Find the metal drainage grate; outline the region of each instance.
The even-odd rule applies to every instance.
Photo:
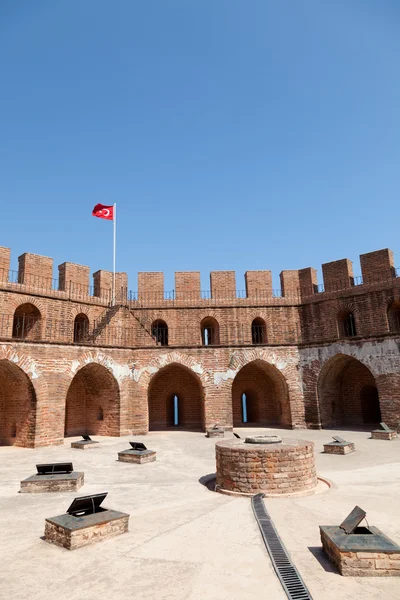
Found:
[[[276,530],[268,513],[265,508],[263,501],[264,494],[260,493],[252,497],[252,507],[263,538],[275,570],[287,595],[290,600],[312,600],[312,597],[296,568],[293,564]]]

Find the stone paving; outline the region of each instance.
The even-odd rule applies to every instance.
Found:
[[[215,471],[215,439],[208,439],[201,432],[165,431],[134,438],[99,438],[99,447],[86,454],[70,448],[72,438],[67,439],[64,446],[33,450],[9,447],[0,447],[0,597],[16,600],[41,600],[54,597],[60,600],[139,599],[143,600],[262,599],[280,600],[286,598],[272,568],[247,498],[233,498],[212,492],[199,482],[200,478]],[[331,489],[324,493],[302,498],[267,499],[267,507],[286,546],[315,600],[349,600],[354,598],[396,600],[400,598],[400,578],[342,578],[327,561],[322,553],[318,525],[339,524],[357,503],[366,510],[369,524],[379,528],[396,542],[400,542],[399,494],[400,490],[400,438],[392,441],[371,440],[369,432],[357,431],[284,431],[285,437],[308,439],[315,442],[317,473],[333,482]],[[72,552],[43,542],[45,518],[63,514],[74,497],[104,491],[109,492],[104,507],[130,513],[129,533]],[[59,492],[52,494],[19,494],[20,481],[35,472],[35,463],[73,461],[74,469],[85,472],[85,484],[77,493]],[[157,461],[141,465],[117,462],[118,452],[129,448],[128,440],[144,441],[147,447],[157,451]],[[356,443],[356,452],[345,456],[323,454],[323,446],[336,434]],[[239,435],[284,432],[271,429],[239,429]]]

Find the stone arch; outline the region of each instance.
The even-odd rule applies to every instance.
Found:
[[[212,346],[219,345],[220,341],[220,329],[218,320],[212,316],[207,316],[202,319],[200,325],[202,346],[206,346],[210,345]]]
[[[30,302],[26,302],[18,305],[14,312],[13,319],[12,337],[16,339],[40,340],[41,336],[41,326],[42,316],[40,311],[36,305]]]
[[[148,386],[148,396],[149,430],[170,428],[174,426],[174,398],[177,397],[178,419],[178,427],[190,430],[204,430],[205,415],[204,410],[204,391],[199,376],[194,373],[192,369],[181,363],[173,362],[164,366],[153,375]]]
[[[243,420],[242,402],[243,394],[246,398],[247,416],[247,425],[260,425],[265,426],[274,425],[291,426],[291,415],[288,386],[284,376],[274,365],[258,358],[242,366],[235,376],[232,386],[232,402],[233,426],[237,427],[245,424]]]
[[[89,333],[89,319],[86,313],[79,313],[74,317],[73,339],[74,343],[81,343],[87,341]]]
[[[66,398],[65,413],[65,436],[81,435],[85,433],[96,435],[120,436],[120,392],[118,383],[111,370],[99,362],[90,362],[78,370],[74,376],[69,386]]]
[[[346,300],[340,300],[337,304],[335,318],[338,338],[345,338],[354,337],[358,334],[359,320],[359,308],[356,303]]]
[[[371,424],[378,423],[381,417],[380,410],[379,394],[374,376],[368,367],[352,356],[345,354],[338,354],[330,358],[323,366],[318,377],[318,396],[320,419],[322,427],[332,427],[344,425],[362,426],[367,423]]]
[[[35,447],[37,401],[36,392],[30,377],[16,364],[7,358],[0,357],[0,445],[13,445],[23,447]]]
[[[164,346],[168,346],[169,341],[168,338],[168,332],[169,334],[168,326],[165,320],[159,318],[152,322],[151,329],[152,336],[158,345]]]
[[[79,314],[83,314],[87,316],[90,322],[91,320],[91,308],[85,305],[81,304],[77,305],[75,305],[71,306],[68,312],[68,319],[72,321]]]
[[[29,295],[23,296],[16,295],[10,297],[8,306],[13,313],[20,306],[24,304],[30,304],[36,307],[42,315],[45,313],[46,307],[45,303],[35,296],[27,296]]]
[[[142,368],[135,368],[133,371],[134,380],[140,383],[143,387],[148,387],[153,374],[164,367],[174,363],[184,366],[191,370],[200,379],[201,383],[204,388],[210,385],[212,380],[209,372],[204,369],[201,363],[197,362],[195,359],[176,350],[165,354],[159,354],[146,366]]]

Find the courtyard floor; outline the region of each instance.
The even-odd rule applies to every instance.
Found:
[[[70,449],[70,444],[75,438],[68,438],[63,446],[32,450],[10,447],[0,447],[0,598],[31,600],[53,598],[64,600],[139,599],[143,600],[262,599],[280,600],[286,597],[273,570],[252,511],[250,499],[225,496],[208,490],[198,479],[215,471],[215,439],[206,439],[204,434],[180,431],[152,432],[146,436],[121,438],[94,438],[100,441],[98,448],[86,451]],[[286,437],[314,440],[318,474],[332,482],[331,490],[318,495],[293,499],[267,499],[266,504],[281,537],[315,600],[400,599],[400,578],[342,578],[326,560],[321,550],[318,525],[338,525],[357,503],[366,511],[368,523],[379,528],[396,542],[400,544],[400,439],[389,442],[369,439],[369,432],[340,430],[310,431],[280,431],[272,429],[238,429],[238,434],[276,432]],[[104,507],[130,513],[129,533],[70,552],[42,540],[45,518],[64,513],[74,497],[108,491]],[[72,461],[76,470],[85,472],[85,484],[77,493],[19,494],[19,481],[36,472],[35,463]],[[117,462],[117,452],[129,447],[128,440],[140,440],[157,452],[157,462],[138,465]],[[356,443],[356,453],[345,456],[324,455],[322,446],[336,434]]]

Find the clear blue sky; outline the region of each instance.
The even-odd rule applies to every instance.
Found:
[[[0,54],[1,58],[0,143],[1,245],[12,247],[12,267],[16,268],[18,255],[26,251],[54,257],[56,277],[58,264],[67,261],[89,265],[92,270],[112,268],[112,223],[90,216],[94,203],[118,204],[118,270],[128,272],[130,289],[137,289],[137,271],[165,271],[166,289],[172,289],[174,270],[201,270],[203,289],[208,289],[209,270],[230,269],[237,271],[237,289],[243,289],[245,270],[272,269],[276,288],[280,270],[307,267],[346,257],[353,259],[355,275],[360,273],[358,254],[386,247],[394,249],[400,267],[399,218],[400,152],[400,2],[394,0],[0,0]]]

